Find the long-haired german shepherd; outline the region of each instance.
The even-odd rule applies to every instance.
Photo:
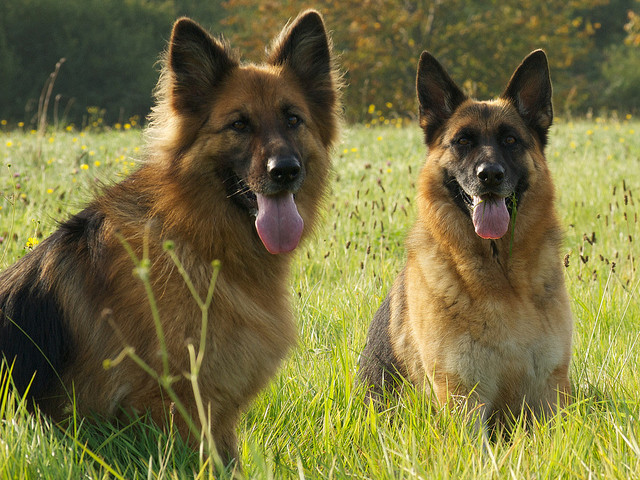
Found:
[[[305,11],[276,37],[264,64],[242,64],[225,43],[214,38],[186,17],[175,22],[157,89],[156,103],[147,132],[149,151],[147,161],[129,178],[104,190],[89,206],[60,226],[58,230],[0,276],[0,350],[13,369],[14,386],[55,419],[65,418],[73,401],[79,415],[98,414],[109,417],[148,410],[155,421],[164,424],[171,401],[155,380],[129,358],[106,370],[102,362],[117,357],[127,345],[156,372],[163,372],[163,355],[144,284],[131,274],[135,264],[125,245],[139,258],[148,257],[150,280],[166,344],[170,374],[180,379],[172,387],[193,418],[198,421],[192,386],[184,373],[190,371],[189,344],[199,349],[203,314],[177,266],[162,246],[170,241],[199,298],[205,299],[214,270],[212,262],[219,259],[221,266],[208,315],[205,352],[197,383],[210,418],[212,437],[225,462],[237,456],[235,427],[240,412],[272,376],[296,339],[287,278],[292,252],[313,227],[327,183],[331,148],[337,136],[339,117],[338,81],[332,60],[331,45],[319,12]],[[186,422],[175,416],[179,432],[187,436]]]
[[[566,401],[571,389],[568,374],[571,353],[572,317],[562,271],[561,230],[554,206],[554,191],[544,152],[552,119],[551,85],[546,54],[535,50],[518,67],[501,97],[491,101],[475,101],[464,94],[431,54],[423,52],[417,71],[417,93],[428,156],[419,178],[417,220],[406,241],[407,263],[372,321],[360,366],[360,379],[369,387],[368,398],[380,399],[384,389],[396,390],[398,375],[423,388],[440,404],[461,398],[468,407],[479,410],[481,425],[508,424],[512,415],[551,413]]]

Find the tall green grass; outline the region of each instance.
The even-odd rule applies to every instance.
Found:
[[[638,262],[640,234],[637,203],[640,199],[640,123],[632,119],[560,121],[553,128],[547,155],[555,180],[559,210],[566,228],[567,280],[575,317],[574,354],[571,372],[575,399],[562,415],[527,432],[517,430],[510,442],[500,440],[486,450],[458,414],[446,408],[431,410],[423,397],[411,389],[380,414],[363,404],[363,393],[355,384],[358,355],[363,348],[368,324],[404,261],[403,239],[415,216],[415,183],[426,153],[417,125],[400,128],[348,128],[334,156],[334,176],[323,223],[311,240],[300,250],[292,268],[291,289],[298,315],[299,344],[276,377],[246,412],[239,427],[241,458],[246,478],[625,478],[640,477],[639,379],[640,314]],[[34,243],[54,230],[57,222],[78,210],[101,183],[115,181],[132,170],[142,156],[140,131],[98,133],[56,132],[44,137],[18,130],[0,132],[0,255],[3,268],[28,251]],[[55,426],[41,416],[28,414],[22,401],[5,388],[0,389],[0,478],[210,478],[205,459],[142,418],[125,427],[76,419],[66,427]]]

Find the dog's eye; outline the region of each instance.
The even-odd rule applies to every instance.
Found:
[[[248,122],[247,122],[243,120],[236,120],[238,121],[234,121],[231,125],[231,128],[236,131],[241,132],[246,131],[248,127]]]
[[[468,137],[464,137],[464,136],[455,140],[456,145],[461,146],[470,146],[472,142],[471,141]]]
[[[511,135],[509,135],[505,137],[503,141],[505,145],[514,145],[517,143],[517,139],[513,136]]]
[[[302,122],[301,118],[296,115],[289,115],[287,118],[287,126],[291,128],[294,128],[299,126]]]

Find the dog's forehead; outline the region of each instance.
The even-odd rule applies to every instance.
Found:
[[[283,77],[287,77],[289,73],[280,67],[250,65],[239,67],[227,78],[219,96],[223,106],[236,110],[241,107],[249,112],[253,111],[270,110],[286,107],[304,109],[306,104],[303,90],[294,79],[290,78],[283,82]]]
[[[454,113],[451,119],[451,124],[455,126],[453,130],[461,130],[468,129],[479,130],[485,134],[490,134],[504,128],[507,125],[514,129],[525,131],[526,127],[522,118],[514,107],[508,102],[502,99],[483,101],[470,100],[462,104]]]

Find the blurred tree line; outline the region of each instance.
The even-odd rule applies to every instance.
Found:
[[[106,123],[123,122],[135,115],[145,117],[152,103],[151,92],[159,74],[156,62],[169,37],[172,22],[179,16],[188,14],[214,33],[222,32],[249,60],[260,60],[266,43],[278,32],[286,20],[296,16],[299,11],[312,5],[324,14],[347,84],[344,95],[346,117],[352,121],[366,121],[382,105],[386,115],[409,116],[415,115],[415,69],[420,52],[427,48],[444,64],[454,79],[471,94],[483,98],[499,95],[513,69],[529,51],[543,47],[549,55],[555,90],[555,103],[558,113],[583,113],[590,109],[632,111],[640,110],[640,0],[392,0],[318,0],[314,2],[289,0],[6,0],[0,3],[0,117],[35,125],[47,82],[61,58],[48,109],[49,122],[86,124],[98,108]]]

